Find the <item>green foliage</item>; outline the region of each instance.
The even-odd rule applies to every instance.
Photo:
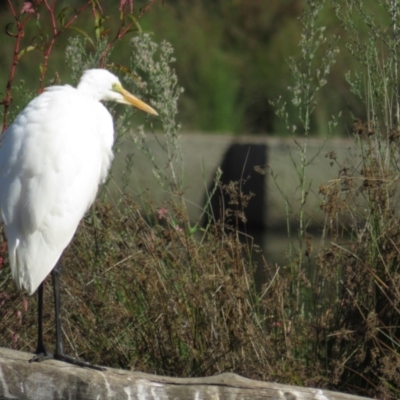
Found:
[[[173,192],[182,189],[182,156],[178,141],[180,126],[176,119],[178,112],[178,101],[183,89],[179,86],[177,77],[172,65],[175,61],[172,46],[164,40],[158,45],[149,34],[144,33],[131,39],[132,53],[129,68],[122,78],[128,88],[135,93],[139,93],[143,97],[151,99],[151,103],[159,113],[158,124],[157,128],[163,132],[163,138],[158,139],[160,146],[166,157],[168,168],[157,164],[147,148],[145,131],[154,127],[144,124],[137,126],[135,130],[132,129],[132,109],[125,109],[122,115],[117,119],[117,129],[120,134],[119,138],[121,142],[128,140],[132,141],[136,147],[148,157],[155,177],[161,186]],[[132,155],[127,155],[128,163]]]
[[[275,113],[268,101],[283,95],[283,101],[289,104],[290,127],[299,122],[292,112],[291,99],[286,90],[290,82],[290,63],[286,60],[300,53],[297,44],[301,31],[301,26],[298,22],[304,2],[294,1],[274,1],[262,2],[241,0],[233,3],[226,0],[217,0],[212,4],[197,0],[190,2],[178,1],[172,4],[166,3],[165,8],[155,8],[144,22],[143,26],[168,39],[174,46],[178,58],[177,73],[186,91],[181,106],[183,117],[183,126],[193,129],[221,131],[226,129],[231,132],[244,133],[263,133],[287,135],[291,132],[281,120],[276,118]],[[328,71],[324,68],[324,62],[331,62],[321,56],[321,52],[315,55],[313,62],[315,66],[321,66],[320,83],[324,78],[327,82],[324,94],[316,95],[313,101],[319,105],[310,122],[310,135],[323,134],[325,123],[343,107],[336,88],[346,84],[338,82],[340,73],[335,69]],[[335,25],[332,11],[325,8],[320,12],[318,24],[328,27]],[[330,80],[332,74],[336,74],[335,80]]]
[[[101,5],[102,12],[97,7],[93,13],[90,5],[65,29],[70,18],[84,5],[85,1],[76,1],[72,3],[56,2],[55,15],[58,29],[61,33],[56,37],[57,45],[52,47],[47,68],[43,70],[44,52],[53,36],[47,10],[42,2],[39,9],[39,21],[33,15],[25,28],[25,34],[21,41],[21,56],[16,69],[16,81],[23,78],[26,86],[32,93],[37,91],[37,79],[45,71],[43,86],[59,81],[69,82],[70,77],[64,61],[64,51],[69,39],[78,35],[87,40],[85,46],[94,49],[101,40],[112,46],[113,63],[126,66],[129,55],[128,48],[132,32],[149,32],[171,43],[180,62],[176,65],[176,72],[185,91],[179,103],[181,123],[185,130],[198,130],[240,133],[266,133],[280,135],[291,135],[285,123],[277,117],[269,101],[281,96],[288,106],[290,127],[298,124],[298,117],[286,88],[291,85],[289,57],[298,55],[301,51],[297,45],[302,29],[299,17],[306,1],[295,0],[249,1],[216,0],[212,3],[199,0],[188,1],[153,1],[151,11],[140,17],[140,7],[146,8],[148,3],[143,0],[135,4],[136,14],[131,14],[128,6],[121,16],[116,3],[94,2]],[[324,78],[327,82],[314,98],[318,106],[310,120],[310,135],[324,135],[328,121],[342,109],[344,117],[333,131],[337,135],[345,135],[353,114],[361,115],[364,111],[351,93],[344,77],[345,71],[358,68],[356,60],[350,57],[342,40],[337,46],[340,50],[336,63]],[[335,2],[330,6],[325,4],[319,15],[318,26],[325,26],[327,31],[344,38],[348,33],[337,22],[333,9]],[[0,49],[0,87],[5,87],[12,60],[12,41],[10,37]],[[364,9],[371,12],[382,22],[386,18],[375,0],[362,1]],[[15,23],[9,13],[1,13],[0,24],[5,27],[10,23],[11,32],[15,32]],[[366,31],[363,21],[353,12],[353,21],[361,39]],[[319,53],[314,58],[315,65],[323,66],[325,59]],[[26,103],[19,99],[18,93],[13,93],[14,102],[21,106]],[[99,62],[105,65],[101,55]],[[341,11],[346,12],[346,4]]]
[[[170,198],[160,206],[144,196],[138,206],[122,187],[118,207],[102,199],[85,218],[65,255],[64,302],[64,326],[68,351],[99,364],[178,376],[210,375],[230,370],[249,377],[299,385],[328,388],[386,399],[399,399],[399,289],[400,232],[398,221],[399,132],[398,55],[400,18],[397,1],[374,2],[355,0],[327,1],[307,0],[300,26],[282,17],[282,13],[300,14],[295,2],[237,2],[229,8],[223,0],[212,2],[177,2],[151,14],[144,24],[159,32],[168,27],[175,40],[179,62],[175,63],[173,48],[166,40],[157,44],[156,35],[140,32],[124,44],[124,55],[131,48],[130,61],[120,62],[107,30],[108,19],[97,13],[94,37],[70,38],[66,55],[75,81],[83,69],[107,62],[128,88],[147,100],[161,113],[155,128],[144,119],[135,136],[130,133],[134,119],[126,110],[113,109],[120,141],[115,151],[130,139],[149,156],[152,170]],[[277,103],[282,127],[295,141],[299,153],[291,155],[301,194],[296,237],[299,251],[292,243],[284,266],[265,265],[266,284],[257,292],[254,278],[256,246],[239,241],[243,234],[223,220],[200,229],[188,219],[181,182],[178,111],[182,92],[176,75],[181,75],[188,90],[184,93],[186,122],[198,106],[197,126],[233,130],[246,126],[246,118],[255,113],[252,100],[262,98],[267,105],[266,87],[283,96]],[[348,67],[358,66],[345,75],[354,96],[349,100],[355,120],[351,128],[355,144],[349,157],[331,153],[327,155],[339,178],[320,185],[321,207],[327,218],[320,237],[323,244],[314,260],[311,255],[312,240],[304,207],[309,195],[310,178],[307,168],[324,149],[309,155],[307,142],[319,123],[330,135],[338,121],[339,102],[326,95],[331,77],[343,76]],[[0,345],[26,350],[35,348],[36,301],[15,290],[5,259],[0,259]],[[146,148],[145,131],[162,130],[166,136],[160,144],[168,162],[160,167]],[[53,342],[51,303],[46,301],[46,341]],[[241,182],[223,186],[236,204]],[[295,35],[300,32],[298,50],[288,43],[283,31]],[[127,180],[134,164],[134,155],[128,154],[125,167]],[[355,60],[344,65],[342,56],[346,46]],[[334,15],[340,19],[334,36],[329,35]],[[250,77],[270,77],[270,81],[259,86]],[[293,57],[272,67],[275,55],[281,60],[291,53]],[[226,215],[243,216],[243,210],[226,210]],[[292,81],[276,82],[288,72],[292,73]],[[294,201],[283,194],[289,212]],[[286,28],[279,32],[274,17]],[[327,118],[322,109],[331,105]],[[220,22],[225,19],[232,23],[228,27]],[[183,26],[188,34],[177,34]],[[263,44],[254,39],[262,34]],[[135,19],[132,29],[140,30]],[[52,295],[46,285],[47,300]],[[288,234],[293,238],[288,219]],[[233,44],[233,54],[227,49]]]
[[[84,37],[76,35],[69,38],[65,53],[65,60],[70,69],[72,81],[76,85],[85,70],[93,68],[100,68],[104,53],[107,50],[108,42],[105,38],[97,40],[94,47],[91,46],[89,51],[88,40]],[[104,60],[106,64],[112,52],[108,52]]]
[[[291,109],[282,95],[272,104],[276,109],[277,115],[285,122],[286,130],[290,133],[298,151],[294,154],[290,153],[290,158],[297,177],[300,194],[300,200],[290,199],[282,190],[279,181],[272,170],[272,177],[286,204],[288,236],[289,241],[288,256],[293,285],[292,290],[295,295],[295,300],[292,306],[297,310],[302,310],[309,301],[307,291],[302,290],[304,275],[304,270],[310,268],[310,260],[308,255],[304,266],[304,250],[306,242],[310,240],[308,229],[312,218],[307,217],[304,210],[310,190],[312,178],[308,176],[308,168],[321,153],[323,149],[323,145],[312,155],[308,148],[308,142],[311,131],[311,123],[313,115],[317,108],[317,95],[327,83],[327,78],[335,62],[338,53],[337,38],[328,39],[326,35],[326,27],[320,25],[320,18],[325,2],[309,0],[305,11],[301,18],[303,28],[299,42],[300,55],[296,58],[292,56],[288,61],[292,76],[292,83],[288,88],[292,105]],[[298,223],[298,231],[295,238],[299,245],[299,252],[294,250],[293,236],[290,225],[290,215],[294,213],[297,209]],[[337,122],[337,118],[333,118],[329,125],[329,130],[325,140],[329,138]]]
[[[306,362],[321,363],[329,374],[333,385],[365,395],[385,399],[399,398],[399,376],[393,372],[400,365],[398,331],[400,298],[398,289],[399,269],[398,192],[399,159],[398,92],[398,30],[400,20],[397,1],[377,2],[374,14],[365,2],[353,0],[332,3],[340,22],[347,33],[347,47],[359,63],[358,70],[346,74],[351,89],[365,108],[366,121],[356,117],[352,127],[355,146],[348,158],[342,154],[327,153],[331,166],[338,169],[338,178],[321,186],[322,209],[326,214],[326,224],[323,231],[323,245],[318,253],[316,266],[312,271],[310,259],[311,237],[307,233],[307,223],[302,212],[302,206],[307,200],[308,189],[306,173],[310,158],[306,157],[308,129],[311,114],[316,108],[312,101],[317,90],[325,83],[321,73],[333,59],[330,46],[325,57],[326,62],[313,67],[316,45],[324,42],[321,28],[313,29],[323,3],[310,0],[305,14],[304,33],[300,41],[301,61],[291,60],[295,84],[289,88],[303,128],[304,142],[294,137],[299,150],[298,161],[292,156],[302,192],[298,235],[300,244],[298,253],[289,248],[288,270],[289,276],[287,283],[290,289],[286,301],[286,319],[293,323],[293,334],[300,346],[294,349],[296,357]],[[277,110],[287,120],[291,120],[282,106]],[[317,356],[314,360],[310,359],[309,352]],[[306,339],[305,332],[309,332],[310,341]],[[290,199],[284,197],[290,207]]]

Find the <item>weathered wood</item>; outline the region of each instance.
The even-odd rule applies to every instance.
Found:
[[[309,399],[322,400],[360,400],[365,398],[338,393],[324,390],[298,387],[273,383],[250,380],[231,373],[226,373],[216,376],[204,378],[172,378],[152,375],[139,372],[124,371],[110,368],[103,372],[72,366],[59,361],[47,360],[40,363],[28,363],[31,354],[0,348],[0,400],[7,399],[62,400],[66,399],[85,400],[97,399],[158,400],[193,400],[265,399],[305,400]]]

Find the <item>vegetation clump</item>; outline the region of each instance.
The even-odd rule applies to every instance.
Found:
[[[337,390],[384,399],[400,398],[399,316],[400,300],[400,242],[399,213],[400,99],[397,81],[400,15],[396,1],[379,2],[384,19],[378,22],[361,1],[349,0],[331,3],[344,32],[348,32],[348,49],[360,64],[358,71],[346,75],[349,87],[365,108],[365,116],[355,115],[350,135],[355,140],[350,154],[325,153],[323,148],[310,155],[308,145],[320,93],[329,79],[337,54],[338,37],[330,38],[319,17],[327,5],[325,1],[308,0],[301,22],[303,29],[299,48],[300,56],[287,61],[293,76],[288,95],[273,102],[298,150],[291,158],[301,195],[296,230],[288,223],[288,247],[283,265],[255,264],[255,255],[261,251],[240,229],[245,224],[246,210],[241,208],[253,194],[241,192],[241,182],[221,183],[217,177],[213,194],[222,191],[228,196],[224,212],[218,221],[210,214],[205,225],[189,219],[184,195],[177,115],[179,97],[182,92],[175,73],[172,47],[167,42],[157,43],[152,36],[141,31],[126,2],[120,14],[120,24],[117,36],[124,33],[128,19],[138,32],[130,42],[132,57],[126,66],[110,62],[113,39],[108,36],[99,9],[95,9],[96,39],[72,37],[68,43],[66,59],[75,80],[84,68],[105,65],[120,75],[126,85],[149,100],[160,112],[160,119],[154,127],[146,120],[140,120],[132,133],[133,115],[115,108],[117,132],[116,153],[127,139],[148,156],[154,176],[169,198],[160,204],[143,195],[133,199],[129,191],[129,178],[134,162],[134,154],[126,156],[125,173],[117,202],[111,201],[106,188],[80,225],[73,241],[63,255],[62,287],[65,345],[69,353],[101,365],[175,376],[202,376],[231,371],[250,378]],[[36,345],[36,299],[16,291],[9,272],[7,256],[3,247],[0,262],[0,345],[31,352]],[[326,224],[317,228],[322,246],[314,250],[312,224],[304,210],[309,195],[310,179],[308,168],[316,158],[325,156],[329,165],[337,171],[337,179],[320,183],[319,194]],[[167,161],[161,166],[147,148],[144,132],[160,130],[166,135],[159,143]],[[51,344],[54,326],[50,286],[45,286],[45,340]],[[11,94],[7,92],[4,102],[4,125],[12,115]],[[265,279],[260,289],[254,278],[255,267],[264,269]],[[290,216],[296,201],[281,191]],[[330,136],[339,119],[339,115],[331,118],[327,131]],[[21,41],[24,27],[19,26],[17,36]],[[272,175],[279,188],[279,177]]]

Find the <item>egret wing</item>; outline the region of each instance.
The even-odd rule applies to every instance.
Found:
[[[104,179],[112,159],[113,126],[111,116],[102,104],[87,97],[70,87],[53,87],[32,101],[5,133],[0,153],[0,206],[8,241],[12,273],[19,287],[24,286],[31,295],[54,267],[62,252],[71,240],[79,223],[85,212],[95,199],[99,183]]]

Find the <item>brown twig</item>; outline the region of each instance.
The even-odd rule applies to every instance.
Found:
[[[76,20],[77,17],[87,8],[90,3],[90,1],[83,5],[67,23],[59,30],[57,28],[56,18],[54,13],[55,5],[56,1],[54,0],[50,7],[48,0],[44,0],[44,3],[50,15],[52,28],[53,32],[53,36],[48,45],[44,50],[44,57],[43,66],[39,82],[39,94],[44,90],[44,80],[47,69],[49,58],[55,42],[57,37]]]
[[[119,25],[117,33],[114,38],[108,44],[101,57],[100,64],[101,67],[104,67],[105,59],[108,53],[109,53],[116,41],[120,39],[126,35],[130,30],[135,23],[152,7],[156,0],[150,0],[149,4],[141,8],[139,14],[135,19],[135,21],[130,22],[126,27],[124,23],[126,14],[125,10],[120,10],[123,14],[120,25]],[[164,0],[161,0],[162,4],[164,4]]]
[[[21,39],[24,37],[24,30],[27,23],[31,19],[32,14],[28,14],[25,19],[21,23],[20,17],[15,10],[11,1],[12,0],[8,0],[8,4],[11,12],[16,22],[17,32],[14,36],[7,29],[6,31],[9,36],[13,36],[17,39],[14,46],[13,59],[6,87],[6,97],[0,102],[4,107],[3,121],[2,128],[3,133],[7,127],[7,118],[10,105],[12,101],[12,93],[11,95],[12,86],[15,75],[16,68],[19,62],[19,55]]]
[[[5,98],[0,103],[4,108],[2,131],[6,130],[8,121],[7,119],[12,99],[12,87],[15,76],[16,68],[21,57],[20,52],[21,43],[22,39],[25,35],[25,29],[26,25],[34,13],[33,7],[37,8],[40,3],[43,3],[49,15],[52,33],[49,43],[43,43],[43,64],[40,75],[38,92],[41,93],[44,89],[44,82],[48,66],[50,56],[57,38],[69,27],[73,24],[80,14],[82,14],[87,7],[92,3],[92,8],[98,7],[102,15],[103,12],[100,2],[94,2],[89,0],[79,9],[74,14],[68,21],[59,28],[57,26],[57,17],[55,12],[56,0],[45,0],[29,3],[29,10],[23,9],[18,13],[14,7],[12,0],[7,0],[12,15],[13,15],[17,29],[17,33],[13,34],[6,29],[7,34],[16,38],[14,49],[13,61],[11,66],[7,84]],[[148,4],[140,9],[139,15],[129,24],[125,25],[125,17],[127,13],[125,10],[121,10],[122,14],[121,21],[115,36],[108,44],[101,57],[100,66],[104,68],[105,59],[116,41],[120,39],[127,34],[135,23],[149,10],[156,0],[150,0]],[[21,15],[27,13],[26,17],[21,22]],[[163,5],[165,0],[161,0]],[[39,13],[36,17],[39,18]]]

